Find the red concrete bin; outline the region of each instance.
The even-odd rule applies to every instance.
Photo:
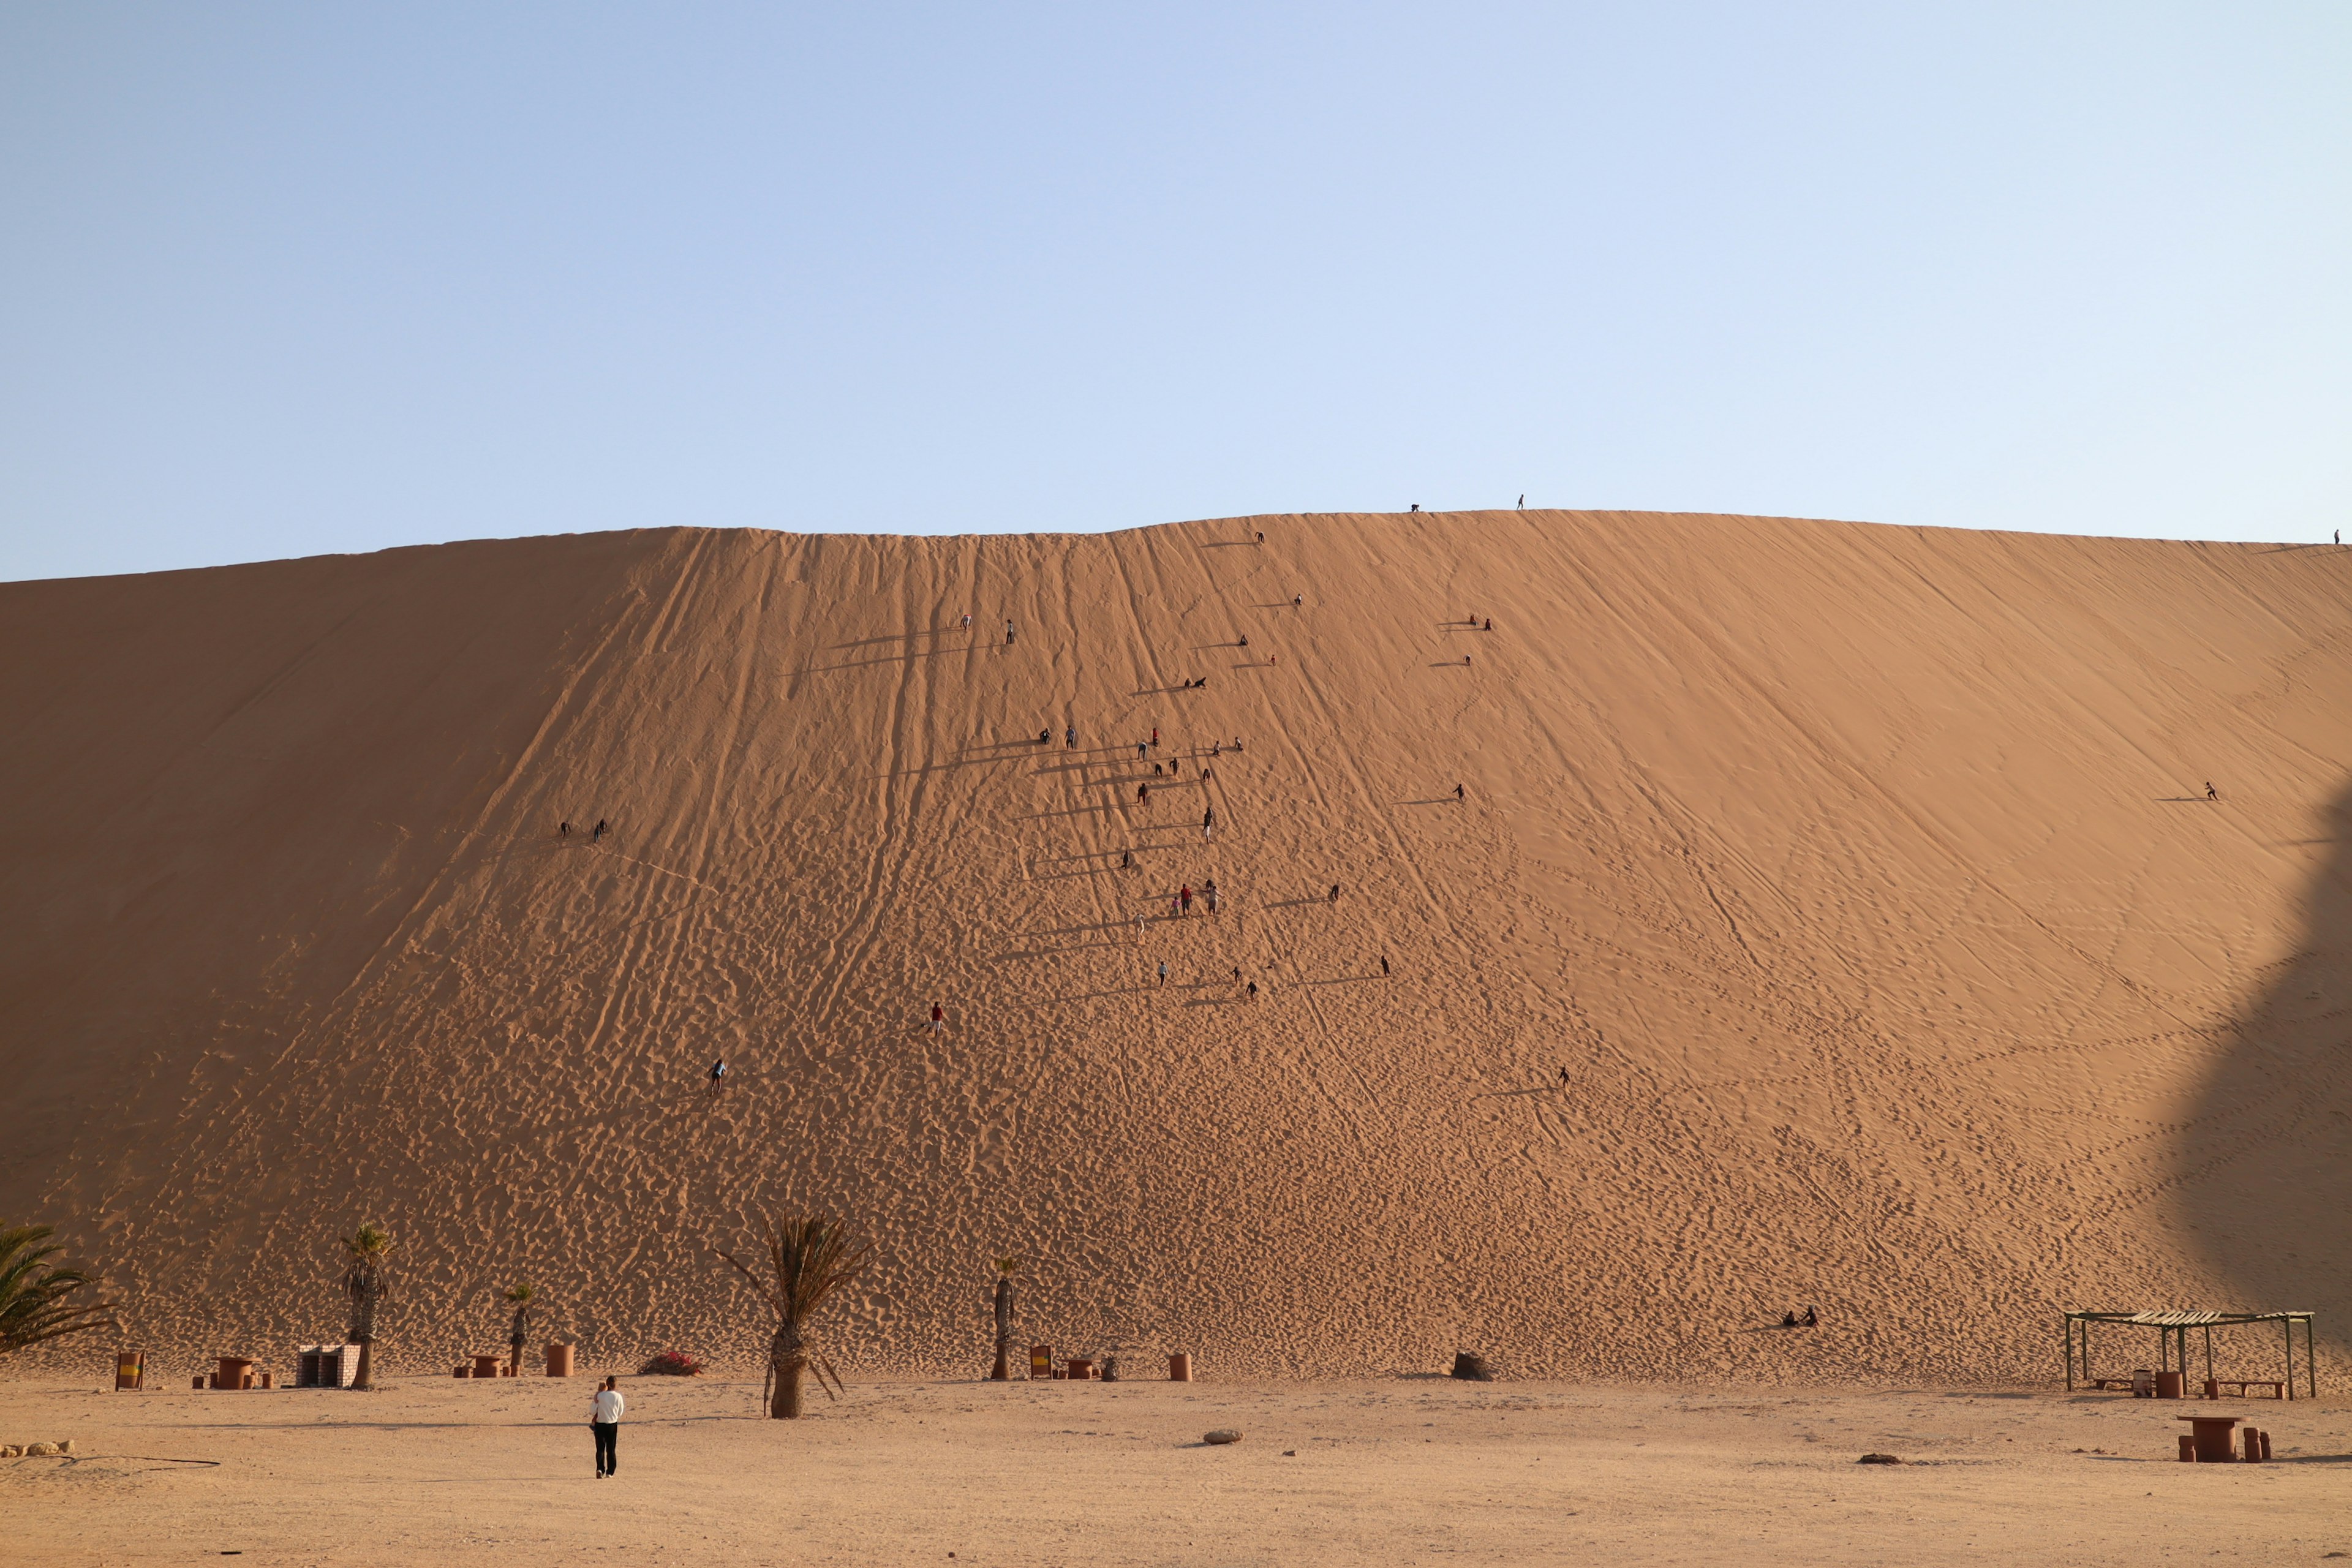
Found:
[[[258,1375],[258,1386],[263,1390],[274,1389],[274,1373],[268,1371],[263,1371]]]
[[[466,1379],[471,1377],[471,1370],[469,1366],[461,1363],[453,1367],[453,1378],[459,1379]]]
[[[2272,1447],[2271,1436],[2266,1429],[2260,1433],[2261,1459],[2266,1463],[2272,1459]]]
[[[495,1378],[500,1374],[499,1358],[495,1355],[478,1355],[474,1358],[472,1375],[477,1378]]]
[[[2185,1373],[2176,1371],[2167,1372],[2158,1372],[2155,1375],[2155,1396],[2160,1399],[2178,1399],[2185,1397]]]
[[[255,1363],[248,1358],[224,1355],[217,1358],[217,1386],[226,1389],[235,1389],[250,1386],[249,1380]]]
[[[202,1392],[206,1386],[206,1378],[202,1374],[196,1374],[192,1379],[192,1389]]]
[[[550,1377],[569,1377],[573,1375],[576,1346],[569,1343],[550,1343],[545,1346],[546,1375]]]
[[[1094,1369],[1091,1360],[1085,1358],[1072,1358],[1067,1364],[1067,1375],[1072,1380],[1085,1380],[1092,1377]]]
[[[2257,1429],[2249,1426],[2242,1429],[2242,1462],[2260,1463],[2264,1457],[2263,1450],[2263,1434]]]
[[[2189,1434],[2183,1434],[2179,1436],[2179,1449],[2178,1456],[2179,1462],[2191,1463],[2196,1461],[2195,1440]]]
[[[1192,1382],[1191,1357],[1188,1353],[1173,1353],[1169,1356],[1169,1377],[1171,1382]]]

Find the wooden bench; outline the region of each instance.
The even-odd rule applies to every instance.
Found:
[[[2284,1384],[2280,1380],[2213,1378],[2205,1380],[2205,1396],[2210,1399],[2221,1397],[2219,1391],[2223,1386],[2235,1387],[2239,1398],[2251,1398],[2250,1389],[2256,1387],[2267,1388],[2270,1397],[2281,1400],[2284,1399]]]

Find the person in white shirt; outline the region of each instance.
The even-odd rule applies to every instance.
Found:
[[[624,1396],[617,1391],[617,1377],[608,1376],[593,1397],[591,1426],[595,1446],[597,1479],[616,1473],[615,1442],[618,1425],[625,1407]]]

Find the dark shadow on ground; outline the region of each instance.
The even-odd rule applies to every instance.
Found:
[[[2222,1310],[2315,1311],[2322,1346],[2321,1390],[2341,1396],[2324,1361],[2351,1346],[2352,1278],[2344,1246],[2343,1217],[2352,1207],[2352,787],[2331,801],[2326,827],[2334,847],[2312,875],[2304,896],[2304,928],[2294,952],[2219,1040],[2220,1058],[2192,1106],[2176,1148],[2179,1217],[2189,1227],[2183,1238],[2235,1287],[2233,1300],[2176,1303]],[[2274,1325],[2232,1331],[2228,1376],[2275,1377],[2283,1333]],[[2297,1331],[2296,1377],[2303,1378],[2302,1334]]]

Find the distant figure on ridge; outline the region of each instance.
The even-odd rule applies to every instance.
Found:
[[[1517,500],[1517,510],[1524,510],[1525,493],[1521,493]]]
[[[1265,542],[1265,535],[1262,530],[1256,532],[1256,543],[1262,546]]]

